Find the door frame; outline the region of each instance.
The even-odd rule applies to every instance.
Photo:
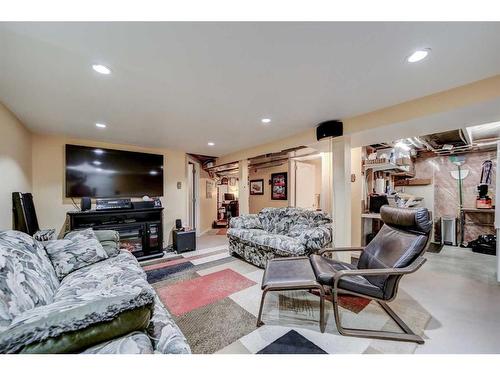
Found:
[[[193,181],[193,190],[194,206],[193,213],[189,212],[190,210],[190,206],[189,202],[191,198],[189,192],[190,188],[187,185],[186,204],[186,218],[190,218],[194,212],[194,226],[196,230],[196,236],[200,236],[200,179],[200,175],[201,165],[198,161],[191,157],[187,155],[186,164],[186,179],[189,184],[189,164],[193,164],[195,171]]]

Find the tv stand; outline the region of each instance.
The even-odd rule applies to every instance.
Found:
[[[154,208],[119,209],[81,211],[74,211],[68,212],[70,230],[74,230],[91,228],[95,230],[105,229],[116,230],[120,235],[120,241],[121,247],[128,250],[140,260],[152,259],[163,256],[163,207],[156,207]]]

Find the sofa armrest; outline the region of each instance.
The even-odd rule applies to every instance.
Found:
[[[95,230],[94,232],[98,240],[101,244],[109,257],[114,257],[120,253],[120,237],[118,232],[114,230]]]
[[[147,332],[152,342],[155,353],[166,354],[190,354],[191,350],[186,339],[160,300],[158,296],[156,296],[154,310]]]
[[[302,228],[301,229],[297,228],[290,232],[291,236],[297,239],[304,245],[307,250],[319,250],[330,244],[332,240],[332,232],[331,227],[326,225],[316,227]]]
[[[0,333],[0,353],[75,353],[102,342],[139,330],[144,329],[148,326],[153,307],[155,294],[150,286],[140,287],[124,286],[113,291],[113,295],[103,294],[88,295],[84,298],[69,300],[60,300],[47,305],[39,306],[23,313],[14,319],[8,328]]]
[[[232,217],[230,220],[229,225],[230,228],[247,229],[263,229],[262,225],[259,218],[257,214],[247,214],[236,217]]]

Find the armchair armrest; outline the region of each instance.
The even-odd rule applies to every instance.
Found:
[[[400,268],[393,268],[371,269],[342,270],[335,273],[334,278],[334,283],[333,288],[337,290],[338,283],[342,277],[349,276],[383,276],[400,275],[409,274],[414,272],[418,270],[428,259],[422,257],[418,257],[412,264],[406,267]]]
[[[326,248],[322,249],[317,253],[320,255],[322,255],[326,253],[338,252],[355,251],[364,251],[365,247],[333,247],[331,248]]]

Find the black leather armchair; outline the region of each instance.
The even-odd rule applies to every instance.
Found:
[[[432,223],[428,210],[424,208],[413,209],[396,208],[384,205],[381,209],[381,215],[384,225],[371,242],[364,248],[330,248],[324,249],[317,255],[311,255],[310,260],[317,282],[331,289],[335,319],[338,331],[343,335],[424,343],[423,339],[412,331],[396,314],[387,304],[396,297],[399,282],[403,275],[412,273],[419,269],[426,261],[422,256],[426,249],[429,240]],[[341,324],[338,303],[338,294],[348,294],[376,300],[381,306],[403,331],[404,333],[345,328]],[[337,251],[362,251],[357,266],[328,258],[326,255]]]

